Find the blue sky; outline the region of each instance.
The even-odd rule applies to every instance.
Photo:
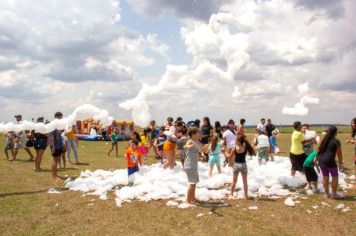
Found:
[[[12,121],[14,114],[21,113],[25,119],[41,116],[51,118],[56,110],[60,110],[69,115],[80,104],[89,103],[109,111],[111,115],[120,119],[133,119],[144,126],[150,118],[162,122],[169,116],[181,116],[191,119],[208,116],[223,123],[231,118],[235,119],[246,118],[248,124],[255,124],[263,117],[270,117],[276,123],[289,124],[296,120],[312,123],[349,123],[354,116],[355,89],[356,30],[353,23],[353,17],[356,13],[356,3],[351,0],[282,0],[262,1],[244,0],[198,1],[188,0],[175,1],[167,0],[76,0],[72,1],[46,0],[5,0],[0,2],[0,103],[2,110],[0,121]]]

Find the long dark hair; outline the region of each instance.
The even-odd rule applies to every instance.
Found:
[[[236,139],[238,142],[245,146],[246,149],[249,154],[250,156],[251,154],[251,156],[256,154],[253,148],[249,142],[247,140],[245,135],[238,135]]]
[[[207,126],[212,128],[209,117],[205,117],[204,116],[203,121],[206,121],[207,122]]]
[[[354,138],[356,134],[356,117],[352,119],[351,123],[354,123],[355,127],[355,128],[353,128],[351,127],[352,138],[353,136]]]
[[[325,152],[327,148],[330,141],[334,138],[335,138],[337,131],[337,127],[335,126],[329,126],[327,132],[327,133],[321,142],[321,145],[320,143],[318,154]]]
[[[214,134],[212,137],[211,142],[211,150],[213,153],[216,149],[218,141],[218,136]]]

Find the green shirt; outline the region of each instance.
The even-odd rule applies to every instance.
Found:
[[[309,154],[306,160],[304,161],[303,166],[304,167],[314,167],[314,158],[316,158],[317,154],[316,150],[315,152],[314,150],[313,152]]]
[[[290,152],[295,155],[300,155],[304,153],[303,146],[304,137],[303,133],[302,133],[298,131],[294,130],[291,137],[291,147]]]
[[[111,136],[111,141],[113,142],[117,142],[117,134],[116,133],[112,133]]]

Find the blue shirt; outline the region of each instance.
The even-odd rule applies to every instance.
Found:
[[[64,147],[62,134],[63,131],[60,131],[56,129],[49,134],[51,139],[53,139],[53,142],[55,149],[62,149]]]

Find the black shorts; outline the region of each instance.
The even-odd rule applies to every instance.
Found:
[[[34,142],[34,146],[35,150],[45,150],[47,146],[47,140],[41,139],[36,140]]]
[[[62,156],[60,155],[66,151],[62,148],[58,149],[55,149],[55,152],[53,153],[52,154],[53,157],[56,158]]]
[[[303,164],[307,157],[306,157],[305,153],[299,155],[295,155],[291,153],[290,154],[290,159],[292,166],[292,170],[299,171],[299,172],[303,172]]]
[[[314,168],[312,167],[304,167],[305,177],[306,175],[307,182],[317,182],[318,180],[318,176]]]
[[[200,142],[203,144],[208,144],[209,142],[209,140],[210,136],[206,135],[202,136],[201,137]]]

